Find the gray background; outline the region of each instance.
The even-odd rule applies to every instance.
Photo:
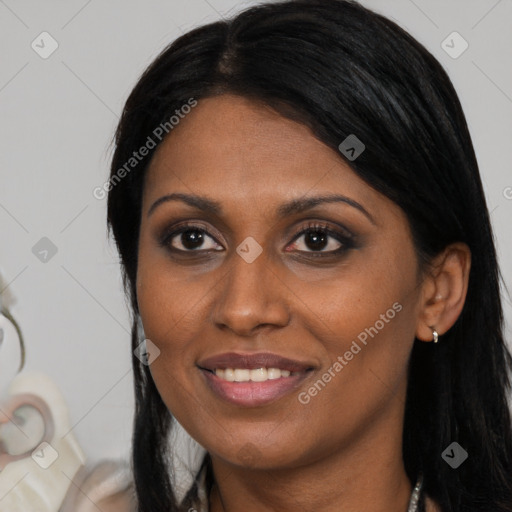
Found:
[[[228,0],[70,1],[0,0],[0,236],[0,272],[4,280],[4,296],[9,292],[12,312],[22,325],[28,349],[26,371],[43,370],[58,383],[69,405],[74,432],[91,461],[107,457],[128,457],[133,409],[128,317],[114,245],[106,239],[106,201],[94,199],[92,191],[107,179],[112,137],[122,106],[140,73],[166,44],[192,27],[225,16],[255,2],[237,2]],[[394,0],[385,2],[369,0],[362,3],[394,19],[420,41],[440,60],[452,79],[463,104],[473,138],[489,204],[505,281],[512,282],[512,238],[509,233],[512,210],[512,1],[508,0]],[[467,50],[454,60],[440,45],[455,30],[470,44]],[[45,30],[58,42],[58,49],[45,60],[30,45]],[[41,262],[31,250],[42,237],[48,237],[58,250],[47,262]],[[511,303],[509,296],[503,298],[508,327],[512,319]],[[459,50],[460,40],[450,44]]]

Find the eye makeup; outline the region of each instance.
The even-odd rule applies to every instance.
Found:
[[[339,224],[316,220],[312,220],[301,224],[292,237],[285,250],[286,253],[300,253],[303,258],[321,258],[333,258],[343,254],[357,245],[357,238],[350,230]],[[191,257],[195,258],[199,255],[210,255],[214,252],[221,252],[225,249],[219,241],[220,237],[212,232],[213,230],[200,221],[186,221],[164,227],[157,236],[158,245],[166,250],[172,255],[181,258]],[[297,249],[298,242],[303,238],[305,250]],[[294,245],[295,249],[289,249],[290,245]],[[330,246],[335,246],[329,250],[324,250]],[[204,248],[205,244],[211,247]],[[319,250],[314,249],[315,244]]]

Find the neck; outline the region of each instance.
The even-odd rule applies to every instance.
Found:
[[[295,512],[299,510],[309,512],[321,510],[325,512],[378,512],[401,511],[406,512],[413,487],[406,474],[402,458],[402,431],[400,427],[403,420],[399,414],[386,423],[376,422],[355,440],[331,454],[315,461],[293,467],[248,469],[232,465],[212,455],[213,471],[216,483],[210,497],[210,512],[234,512],[242,510],[246,512]]]

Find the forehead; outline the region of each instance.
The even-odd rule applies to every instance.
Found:
[[[335,151],[318,140],[306,126],[282,116],[269,107],[242,97],[231,95],[224,95],[200,100],[195,108],[181,120],[159,147],[148,169],[144,188],[145,208],[160,195],[177,191],[187,193],[204,194],[225,203],[238,201],[241,206],[257,201],[261,204],[281,203],[283,199],[300,197],[311,192],[330,193],[334,192],[365,198],[367,202],[383,200],[382,196],[360,179]]]

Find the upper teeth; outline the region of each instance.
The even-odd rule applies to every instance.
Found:
[[[249,381],[260,382],[276,379],[283,377],[289,377],[292,373],[287,370],[283,370],[276,368],[242,369],[236,369],[229,368],[225,369],[215,369],[214,371],[215,375],[224,380],[232,382],[245,382]]]

